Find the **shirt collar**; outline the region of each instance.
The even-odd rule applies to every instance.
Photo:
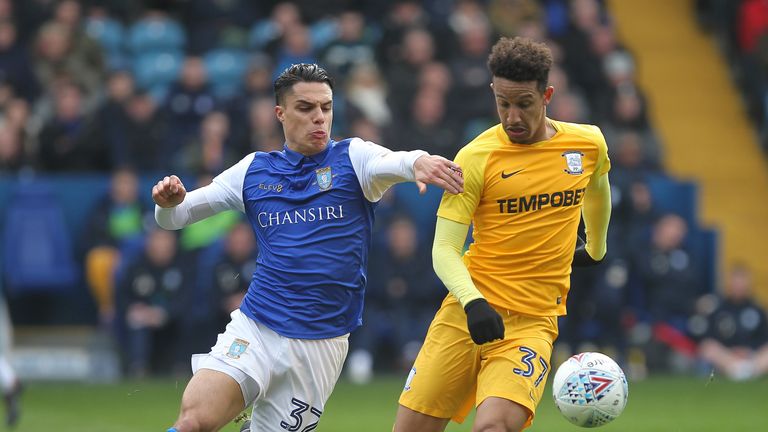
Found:
[[[283,154],[284,154],[286,159],[294,166],[298,166],[305,162],[305,161],[310,160],[317,164],[319,164],[324,160],[330,149],[333,144],[333,140],[329,140],[327,144],[325,149],[319,153],[311,156],[306,156],[302,154],[292,150],[287,147],[287,144],[284,144]]]

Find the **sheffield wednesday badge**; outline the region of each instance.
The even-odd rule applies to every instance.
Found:
[[[576,151],[565,151],[562,155],[565,159],[567,168],[564,171],[569,174],[574,175],[579,175],[583,173],[583,166],[582,161],[583,153]]]
[[[331,167],[325,167],[316,170],[316,177],[318,186],[321,191],[327,190],[332,187],[332,174]]]
[[[242,339],[236,338],[232,343],[227,351],[226,356],[235,359],[239,359],[242,354],[246,351],[249,342]]]

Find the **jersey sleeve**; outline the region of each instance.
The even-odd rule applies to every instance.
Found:
[[[598,156],[593,177],[598,177],[610,172],[611,164],[608,154],[607,144],[603,134],[599,127],[594,126],[595,133],[594,138],[595,143],[598,149]]]
[[[462,250],[466,239],[469,226],[464,224],[438,217],[435,230],[432,254],[434,270],[446,287],[459,301],[463,307],[475,299],[484,298],[475,286],[470,274],[462,260]]]
[[[214,178],[211,184],[189,192],[182,203],[172,208],[162,208],[156,205],[155,210],[155,219],[160,227],[170,230],[177,230],[223,211],[232,210],[245,211],[242,196],[242,191],[245,175],[255,155],[252,153]]]
[[[349,144],[349,156],[359,183],[366,198],[372,202],[378,201],[390,187],[397,183],[415,180],[413,165],[418,158],[429,153],[421,150],[395,152],[377,144],[354,137]]]
[[[471,224],[476,209],[480,200],[482,194],[484,182],[485,161],[469,148],[464,146],[457,155],[454,162],[460,166],[463,172],[464,180],[464,192],[456,195],[448,193],[444,193],[437,213],[437,216],[467,225]]]
[[[247,171],[254,159],[256,153],[251,153],[234,165],[221,173],[213,179],[212,184],[216,186],[208,190],[209,201],[214,209],[218,212],[228,210],[237,210],[241,212],[245,211],[242,195],[245,176]]]

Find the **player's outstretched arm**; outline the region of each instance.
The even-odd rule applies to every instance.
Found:
[[[180,179],[174,175],[165,177],[153,186],[152,193],[153,200],[156,204],[155,213],[155,218],[159,226],[168,230],[178,230],[185,226],[203,219],[216,213],[209,203],[204,188],[187,193],[186,189]]]
[[[415,180],[419,188],[420,193],[426,193],[426,184],[431,184],[439,187],[452,194],[458,194],[463,192],[463,176],[461,168],[458,164],[440,156],[425,154],[417,159],[413,165]]]
[[[461,193],[463,189],[463,180],[459,166],[453,162],[439,156],[433,156],[422,150],[406,151],[393,151],[374,143],[355,138],[351,142],[349,148],[349,156],[362,189],[368,201],[378,201],[388,189],[395,184],[403,182],[416,182],[421,193],[426,192],[426,184],[433,184],[453,194]]]
[[[607,249],[607,232],[610,219],[611,207],[610,186],[607,173],[591,181],[585,192],[582,213],[585,226],[586,242],[580,241],[577,245],[574,255],[573,266],[588,266],[600,263],[606,255]]]
[[[155,219],[162,228],[170,230],[176,230],[226,210],[235,210],[244,212],[244,206],[242,196],[244,178],[248,168],[254,159],[255,154],[251,153],[234,165],[215,177],[212,183],[192,191],[187,192],[181,180],[176,176],[166,176],[153,187],[152,196],[156,204],[155,213]]]
[[[502,318],[488,303],[481,293],[476,288],[466,267],[461,259],[461,252],[466,238],[469,225],[438,217],[432,253],[435,272],[448,289],[461,303],[467,315],[467,326],[473,341],[478,345],[499,339],[503,339],[505,330]]]

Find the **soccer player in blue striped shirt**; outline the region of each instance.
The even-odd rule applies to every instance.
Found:
[[[333,82],[326,72],[315,64],[296,64],[285,70],[274,83],[277,118],[282,124],[286,140],[283,151],[252,153],[216,177],[211,184],[188,193],[176,175],[163,178],[153,188],[157,223],[165,229],[178,229],[222,211],[236,209],[246,214],[254,230],[259,248],[258,265],[243,302],[209,353],[192,356],[194,374],[182,397],[180,415],[170,432],[218,431],[252,402],[251,431],[313,431],[342,369],[347,352],[349,333],[360,326],[375,205],[389,187],[400,182],[415,181],[422,192],[429,183],[455,194],[463,191],[463,181],[458,164],[423,151],[395,152],[357,137],[334,142],[330,137],[333,109]]]

